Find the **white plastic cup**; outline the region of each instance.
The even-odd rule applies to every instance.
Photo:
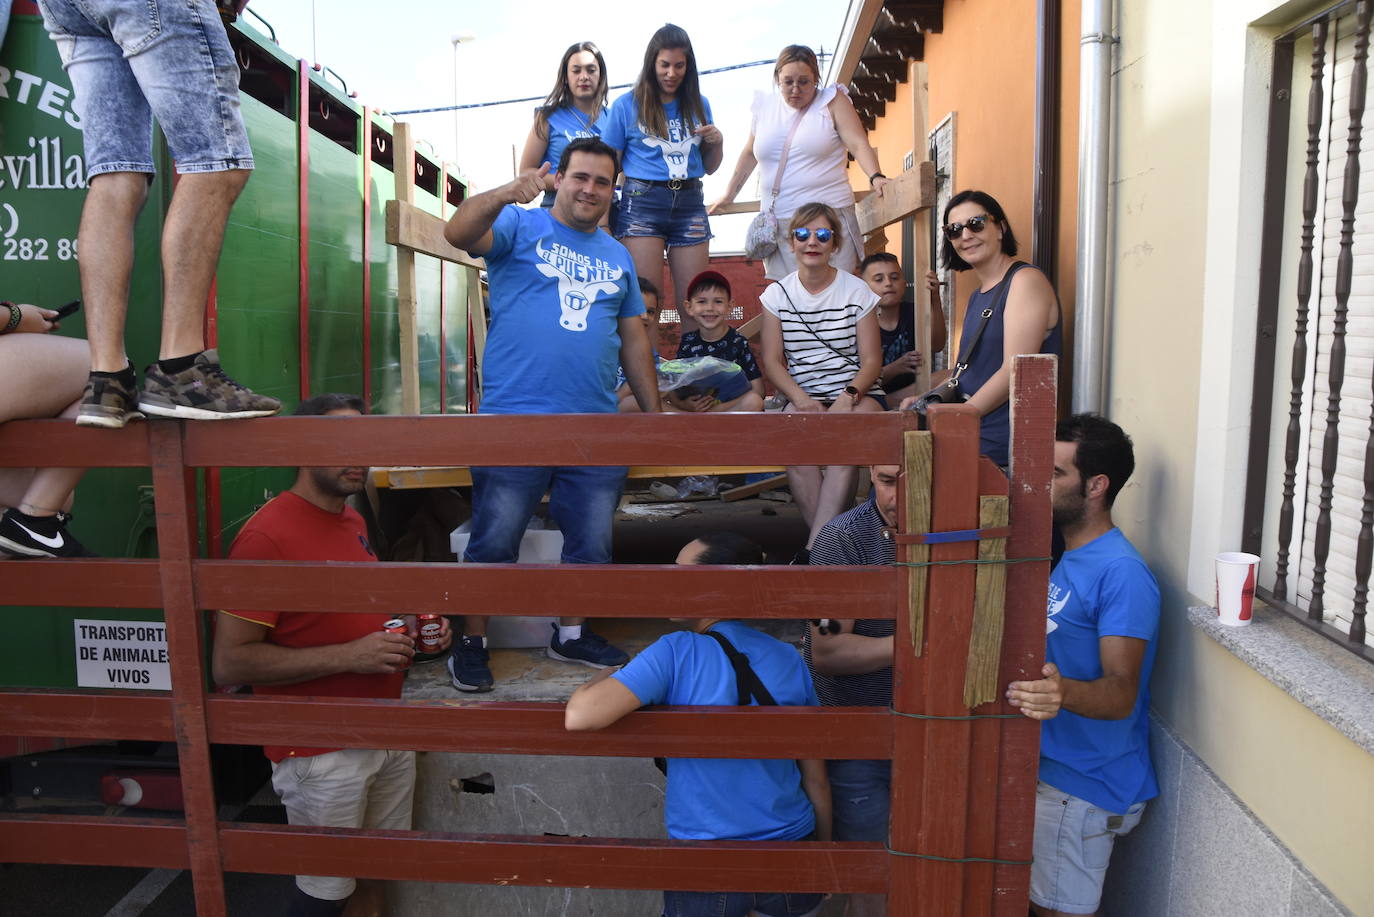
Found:
[[[1215,558],[1216,576],[1216,601],[1220,623],[1229,626],[1247,626],[1252,622],[1254,594],[1260,560],[1256,555],[1239,552],[1221,552]]]

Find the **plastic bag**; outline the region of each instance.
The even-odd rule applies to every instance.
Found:
[[[716,357],[704,356],[662,361],[657,367],[658,387],[660,392],[667,392],[685,388],[710,379],[721,374],[732,374],[742,372],[741,367],[736,363]]]

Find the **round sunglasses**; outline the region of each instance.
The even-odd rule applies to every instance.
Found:
[[[829,242],[833,235],[833,229],[823,227],[815,229],[814,234],[818,242],[825,243]],[[812,236],[813,230],[805,227],[799,227],[792,231],[793,238],[800,242],[805,242]]]
[[[964,222],[951,223],[943,227],[943,231],[949,239],[956,240],[961,236],[965,228],[975,235],[981,233],[986,226],[990,217],[987,213],[971,218]]]

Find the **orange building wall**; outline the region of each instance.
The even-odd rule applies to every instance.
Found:
[[[1018,237],[1020,258],[1031,258],[1033,196],[1036,24],[1034,3],[1000,0],[945,0],[943,32],[924,36],[929,91],[928,116],[922,137],[952,112],[956,113],[954,189],[980,188],[1000,200]],[[1066,355],[1071,353],[1076,236],[1079,33],[1079,8],[1070,0],[1061,2],[1058,208],[1056,285],[1064,310]],[[882,170],[888,175],[900,175],[903,155],[915,145],[912,79],[899,86],[868,138],[877,149]],[[957,348],[957,329],[974,282],[972,273],[956,274],[953,348]],[[851,162],[851,184],[857,189],[868,189],[867,177]],[[894,228],[889,228],[886,249],[900,255],[900,238]],[[1061,361],[1061,394],[1071,377],[1066,359]]]

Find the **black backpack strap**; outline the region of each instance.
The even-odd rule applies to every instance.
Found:
[[[735,671],[737,686],[737,706],[749,706],[752,699],[756,699],[759,705],[777,706],[777,702],[751,667],[747,656],[739,652],[728,639],[719,633],[708,629],[704,633],[717,641],[726,655]]]

